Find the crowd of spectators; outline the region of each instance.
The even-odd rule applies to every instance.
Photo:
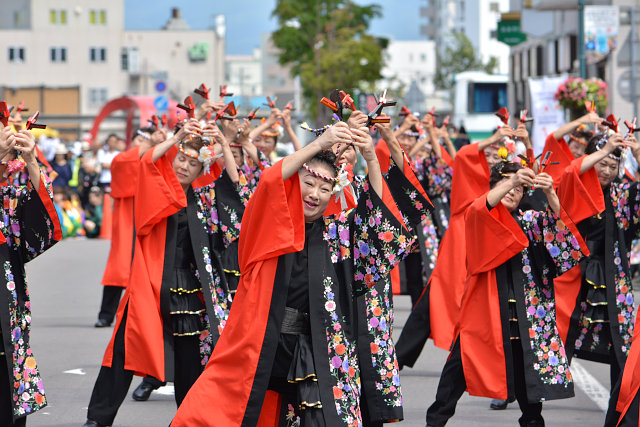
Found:
[[[110,192],[111,174],[110,167],[115,156],[126,149],[126,142],[114,134],[110,134],[104,142],[96,140],[92,143],[87,139],[81,141],[69,142],[44,136],[38,140],[38,145],[44,156],[50,164],[52,169],[54,200],[63,231],[63,237],[85,236],[89,238],[95,238],[100,236],[103,214],[104,195]]]

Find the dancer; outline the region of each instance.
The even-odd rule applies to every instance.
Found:
[[[5,183],[0,188],[1,205],[3,220],[0,224],[0,257],[4,272],[0,289],[1,294],[0,319],[2,326],[0,345],[0,395],[0,426],[26,426],[26,416],[34,413],[47,405],[41,376],[30,345],[31,321],[30,296],[25,271],[25,264],[44,252],[62,238],[60,224],[52,199],[52,187],[48,178],[41,170],[37,160],[34,137],[25,129],[15,133],[7,125],[0,133],[0,177]],[[30,180],[23,185],[18,185],[16,180],[10,185],[5,184],[9,175],[25,168]]]
[[[301,416],[303,425],[337,425],[361,424],[360,407],[359,369],[354,336],[352,296],[365,292],[397,263],[400,255],[411,247],[412,239],[386,206],[383,179],[367,129],[350,130],[346,124],[338,122],[313,142],[264,171],[259,186],[248,205],[240,239],[240,266],[243,273],[228,325],[204,374],[195,384],[173,420],[173,426],[256,425],[262,413],[265,418],[274,401],[264,399],[268,388],[280,394],[282,403],[281,418]],[[324,152],[336,143],[357,145],[367,162],[368,180],[354,210],[329,218],[322,218],[336,181],[335,156]]]
[[[510,162],[500,162],[491,169],[490,191],[473,202],[466,211],[465,222],[467,270],[469,275],[463,296],[454,345],[442,372],[435,401],[427,411],[427,426],[442,426],[453,416],[457,402],[466,389],[473,395],[502,399],[515,396],[523,413],[518,423],[523,426],[544,426],[541,401],[573,397],[573,386],[562,341],[555,325],[553,277],[574,267],[583,256],[584,244],[575,227],[563,211],[553,188],[553,179],[544,172],[536,176],[532,170]],[[548,212],[529,211],[517,212],[525,186],[535,186],[546,193],[549,204]]]
[[[243,209],[237,191],[237,172],[231,151],[221,132],[214,126],[202,128],[196,120],[185,122],[175,135],[147,151],[141,162],[135,201],[136,240],[130,281],[119,307],[114,335],[107,349],[90,401],[85,426],[110,426],[126,394],[134,374],[152,376],[161,381],[174,381],[176,405],[180,403],[201,372],[227,320],[230,298],[220,263],[214,248],[214,240],[219,239],[224,227],[233,239],[239,235],[239,224],[234,223],[234,209]],[[213,138],[222,145],[227,170],[219,179],[228,185],[213,185],[193,190],[191,184],[213,161],[212,149],[205,145],[206,138]],[[225,201],[224,209],[220,207],[222,197]]]
[[[132,148],[116,156],[111,165],[112,178],[110,195],[113,199],[113,213],[112,234],[110,250],[102,282],[104,286],[101,307],[95,327],[109,327],[113,321],[123,291],[129,279],[133,254],[134,234],[134,197],[137,184],[140,159],[147,150],[165,139],[166,135],[164,131],[151,126],[139,130],[132,142]]]

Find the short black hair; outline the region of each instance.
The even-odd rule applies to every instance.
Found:
[[[589,140],[587,146],[584,153],[588,155],[600,150],[605,145],[600,141],[606,142],[610,136],[608,136],[602,133],[595,133]],[[622,152],[621,148],[616,148],[611,155],[617,158],[621,158]]]
[[[490,188],[492,188],[499,182],[504,179],[506,174],[515,174],[519,170],[523,168],[522,164],[509,161],[500,161],[494,165],[491,169],[490,174]]]
[[[324,150],[319,152],[312,158],[306,163],[309,165],[315,163],[319,163],[328,166],[332,172],[334,177],[336,177],[338,172],[338,167],[336,164],[336,155],[332,151],[328,150]]]
[[[157,131],[156,127],[152,125],[145,127],[139,129],[140,132],[143,132],[148,134],[151,135]]]

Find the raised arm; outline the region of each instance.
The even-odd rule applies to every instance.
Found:
[[[445,143],[446,148],[448,152],[452,159],[455,159],[455,156],[457,151],[454,145],[449,136],[446,126],[444,126],[440,129],[441,131],[442,137]]]
[[[159,159],[172,147],[185,139],[190,135],[196,133],[201,133],[202,128],[199,122],[195,119],[191,119],[183,124],[183,125],[173,136],[158,144],[153,151],[152,159],[154,163]]]
[[[203,136],[216,139],[214,140],[221,145],[222,152],[226,171],[231,181],[235,184],[239,182],[239,176],[236,163],[228,141],[224,135],[214,123],[211,123],[206,126],[203,131]]]
[[[549,203],[549,206],[556,215],[559,216],[561,215],[561,207],[559,199],[554,189],[554,182],[552,176],[543,172],[535,176],[534,181],[535,188],[539,188],[542,189],[546,196]]]
[[[478,143],[478,147],[479,151],[483,151],[486,148],[501,141],[505,137],[515,137],[515,131],[511,127],[507,126],[503,126],[498,129],[492,136]]]
[[[271,111],[270,116],[262,123],[255,128],[250,132],[249,137],[252,140],[260,136],[263,132],[276,123],[276,121],[282,117],[282,113],[278,108],[273,108]]]
[[[597,163],[615,151],[615,149],[619,147],[622,148],[624,144],[622,135],[616,134],[610,137],[609,137],[606,143],[602,149],[588,155],[582,161],[580,173],[582,174],[593,167]]]
[[[552,133],[554,137],[557,141],[562,138],[566,135],[572,132],[582,125],[593,124],[599,125],[603,120],[594,112],[590,112],[583,116],[562,126]]]
[[[360,129],[351,129],[354,137],[353,144],[359,148],[360,152],[367,163],[368,176],[371,186],[380,199],[383,197],[383,179],[380,167],[371,136],[367,128],[362,128]]]
[[[353,139],[352,133],[347,124],[343,122],[339,122],[330,127],[314,141],[290,155],[285,157],[282,161],[282,177],[285,181],[299,171],[306,162],[312,158],[319,152],[330,148],[333,144],[337,143],[344,144],[351,143]],[[378,172],[380,170],[378,165]]]
[[[290,139],[295,151],[301,150],[302,146],[292,126],[291,121],[291,109],[285,109],[282,113],[283,124],[285,132],[286,132]]]
[[[506,179],[499,182],[491,189],[487,195],[487,204],[493,208],[498,205],[501,201],[512,189],[523,186],[533,186],[535,177],[534,172],[530,169],[524,168],[517,171],[510,179],[506,180]]]
[[[390,123],[380,123],[375,125],[381,136],[386,142],[390,152],[393,160],[400,170],[403,171],[404,169],[404,152],[402,148],[397,140]]]
[[[25,162],[29,177],[32,184],[36,190],[40,188],[41,171],[37,160],[37,156],[35,146],[35,138],[28,130],[21,130],[15,134],[15,148],[22,152],[22,156]]]

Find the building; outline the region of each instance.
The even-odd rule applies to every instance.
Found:
[[[491,57],[496,57],[498,61],[497,74],[507,74],[509,65],[509,47],[497,41],[496,31],[501,12],[507,12],[509,7],[509,0],[424,0],[420,12],[425,21],[420,30],[421,34],[434,41],[440,55],[444,54],[448,41],[449,35],[454,32],[463,32],[470,40],[483,62],[488,62]]]
[[[262,78],[263,69],[261,57],[262,53],[261,49],[256,48],[251,55],[227,55],[225,59],[225,84],[229,84],[228,91],[236,96],[245,97],[251,97],[263,95],[263,76]]]
[[[224,21],[219,19],[217,30],[191,31],[178,10],[174,9],[169,20],[160,31],[127,31],[124,27],[124,0],[105,1],[97,0],[0,0],[0,6],[3,11],[0,18],[0,36],[5,41],[5,52],[0,54],[0,67],[3,71],[0,81],[0,98],[14,104],[22,100],[33,110],[40,110],[44,121],[49,117],[48,125],[65,128],[71,136],[87,129],[91,119],[108,100],[127,95],[165,96],[180,101],[203,81],[215,88],[224,81]]]
[[[288,102],[295,99],[297,91],[295,79],[291,76],[290,67],[280,65],[278,50],[273,43],[270,33],[262,35],[261,42],[262,74],[263,93],[271,97],[278,96],[278,107],[282,107]]]
[[[511,0],[511,12],[521,14],[522,31],[527,34],[527,41],[511,48],[510,59],[509,106],[515,111],[531,105],[527,82],[529,78],[566,75],[579,76],[578,14],[577,7],[577,0],[533,0],[524,7],[521,0]],[[630,7],[636,6],[636,16],[640,18],[640,9],[634,0],[591,0],[588,5],[619,6],[620,22],[616,44],[616,48],[600,61],[588,63],[586,69],[587,77],[597,77],[605,80],[609,87],[609,110],[615,113],[616,117],[633,118],[633,106],[630,101],[630,41],[631,37],[630,24]],[[636,59],[640,62],[640,42],[636,47]],[[636,25],[640,24],[638,18]]]
[[[436,49],[435,42],[430,40],[419,40],[415,41],[391,41],[384,53],[385,65],[381,73],[385,80],[380,83],[380,87],[401,91],[404,95],[404,102],[411,110],[423,111],[434,106],[441,107],[435,97],[436,90],[433,82],[436,74]]]

